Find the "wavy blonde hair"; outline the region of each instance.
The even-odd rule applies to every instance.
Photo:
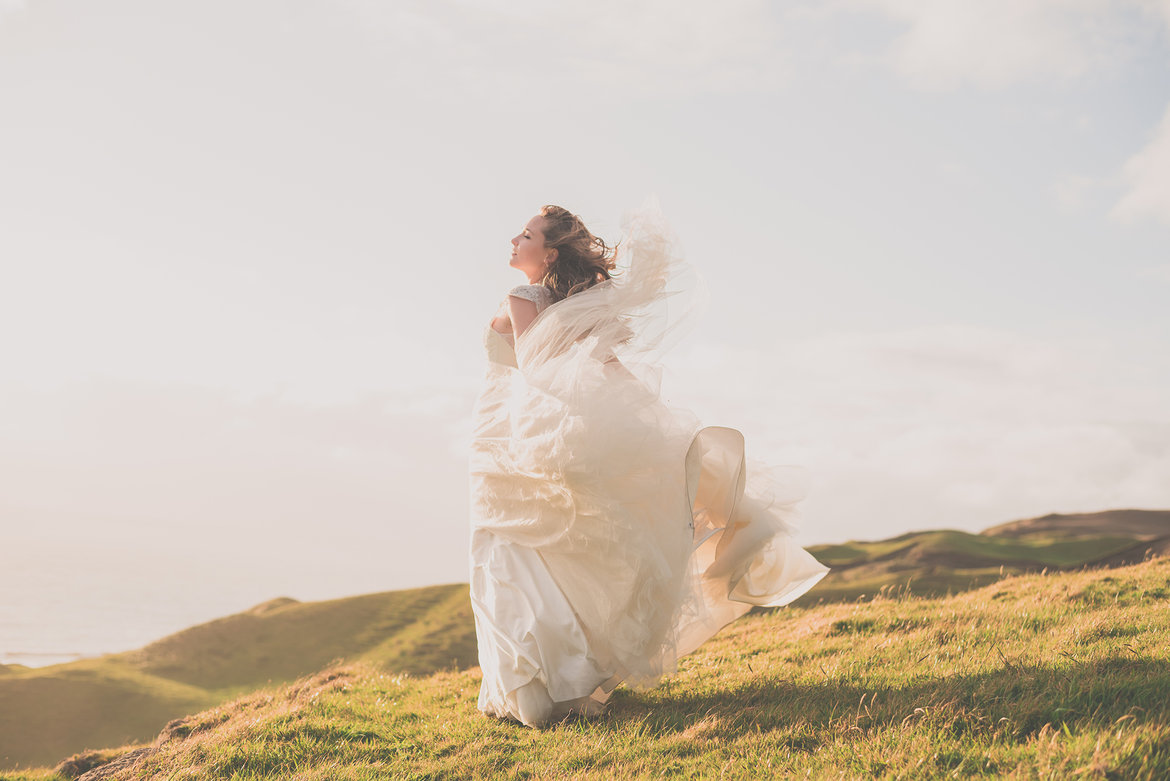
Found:
[[[559,206],[547,204],[540,209],[540,215],[544,220],[544,241],[546,248],[557,249],[557,257],[548,267],[540,283],[553,292],[554,300],[558,301],[611,278],[611,273],[615,267],[614,257],[615,249],[589,231],[580,217]]]

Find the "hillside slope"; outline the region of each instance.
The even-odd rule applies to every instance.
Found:
[[[456,584],[309,603],[283,599],[179,632],[139,650],[38,669],[9,666],[0,673],[0,768],[53,763],[81,749],[149,739],[168,721],[269,684],[290,681],[339,661],[363,662],[379,667],[421,674],[475,663],[476,649],[466,584]]]
[[[824,601],[852,600],[893,588],[908,589],[922,595],[942,595],[985,585],[1008,575],[1047,570],[1067,570],[1088,567],[1110,567],[1139,562],[1149,555],[1170,554],[1170,511],[1116,510],[1097,513],[1066,515],[1055,514],[998,525],[977,534],[951,530],[913,532],[884,540],[813,546],[808,550],[833,570],[801,603],[806,605]]]
[[[155,742],[105,769],[109,778],[361,780],[388,778],[608,778],[695,777],[704,778],[837,777],[950,778],[956,777],[1165,779],[1170,776],[1170,559],[1160,558],[1118,569],[1017,576],[950,598],[899,597],[751,615],[734,624],[681,663],[679,672],[648,693],[619,689],[606,713],[593,721],[573,720],[541,731],[484,718],[474,707],[480,674],[476,668],[421,677],[387,674],[364,664],[336,667],[289,686],[256,693],[172,724]],[[23,781],[61,777],[45,773],[6,776]]]
[[[1044,516],[1004,523],[985,530],[980,534],[994,536],[1019,537],[1048,534],[1075,535],[1095,535],[1105,533],[1121,534],[1144,540],[1153,540],[1170,536],[1170,511],[1152,510],[1122,509],[1091,513],[1069,514],[1049,514]]]
[[[52,763],[81,749],[149,739],[168,721],[266,685],[290,681],[339,661],[367,663],[378,669],[419,675],[476,663],[474,629],[466,585],[459,584],[309,603],[279,598],[239,614],[196,626],[136,651],[40,669],[0,666],[0,768]],[[954,531],[915,532],[886,540],[814,547],[809,550],[833,568],[828,577],[797,604],[804,606],[906,591],[919,596],[942,595],[979,587],[1017,573],[1119,565],[1142,560],[1151,551],[1170,551],[1170,511],[1120,510],[1082,515],[1052,515],[997,526],[978,535]]]

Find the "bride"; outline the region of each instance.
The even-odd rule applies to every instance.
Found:
[[[657,359],[687,311],[686,292],[695,288],[660,215],[649,209],[634,215],[618,253],[592,234],[577,216],[558,206],[544,206],[512,241],[511,266],[524,273],[529,283],[510,290],[484,335],[489,371],[476,407],[471,457],[472,520],[471,593],[483,679],[478,705],[483,712],[536,727],[573,713],[598,714],[618,682],[647,687],[675,668],[676,661],[754,605],[784,606],[810,589],[828,570],[790,540],[793,500],[767,490],[754,474],[747,480],[742,436],[732,428],[700,427],[687,413],[669,408],[659,397]]]

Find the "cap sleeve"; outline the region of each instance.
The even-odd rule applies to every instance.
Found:
[[[520,285],[509,291],[509,295],[526,300],[530,301],[536,305],[538,311],[542,310],[551,303],[552,295],[550,290],[546,287],[542,285]]]

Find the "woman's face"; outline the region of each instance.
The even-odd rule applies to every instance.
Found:
[[[511,266],[525,273],[530,280],[542,278],[549,264],[555,256],[555,251],[545,247],[544,234],[544,218],[538,215],[529,220],[522,232],[511,240],[513,247],[510,262]]]

